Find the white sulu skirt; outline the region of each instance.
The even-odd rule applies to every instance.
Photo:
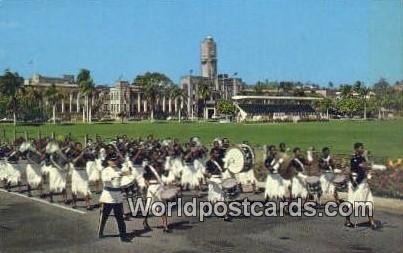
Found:
[[[173,172],[173,166],[171,161],[172,161],[170,157],[166,157],[166,160],[164,164],[164,170],[169,172],[167,176],[163,175],[162,175],[161,179],[164,184],[173,184],[176,178]]]
[[[173,171],[168,171],[168,175],[167,176],[163,175],[162,175],[161,179],[164,184],[172,184],[174,183],[176,179],[173,173],[171,172]]]
[[[224,201],[224,193],[222,189],[222,179],[219,177],[211,177],[209,181],[208,182],[208,201],[212,202],[210,203],[215,203],[220,201]]]
[[[3,180],[7,178],[6,168],[6,164],[5,163],[3,160],[0,160],[0,180]]]
[[[88,176],[88,181],[93,182],[95,182],[101,180],[101,171],[100,171],[96,162],[97,161],[87,161],[86,166],[86,172]]]
[[[66,189],[66,172],[63,172],[53,166],[48,166],[49,174],[49,190],[52,192],[60,192]]]
[[[10,163],[6,162],[4,167],[5,173],[4,171],[5,176],[5,180],[6,178],[8,182],[12,184],[18,184],[21,180],[23,166],[19,164]]]
[[[322,197],[329,199],[333,199],[334,197],[335,187],[333,183],[333,180],[335,176],[334,173],[330,172],[324,172],[320,177],[320,181],[322,192]]]
[[[26,171],[27,182],[30,186],[35,188],[39,186],[40,183],[41,185],[42,179],[41,167],[38,166],[33,164],[32,164],[27,164]]]
[[[299,175],[295,175],[291,180],[291,192],[293,197],[296,198],[300,197],[304,199],[305,198],[307,197],[308,193],[305,182],[304,177]]]
[[[103,160],[104,159],[99,158],[98,157],[95,161],[97,169],[98,169],[101,173],[104,168],[103,164],[102,166]]]
[[[41,174],[44,175],[49,175],[49,173],[51,169],[52,165],[48,165],[44,164],[41,166]]]
[[[197,176],[199,180],[200,182],[200,180],[204,180],[204,174],[206,171],[206,169],[201,159],[198,159],[194,160],[194,165],[195,169],[197,172]]]
[[[172,161],[171,170],[175,178],[181,178],[181,176],[183,172],[183,167],[184,167],[181,159],[179,158],[173,158]]]
[[[290,180],[286,180],[280,176],[281,175],[277,173],[273,174],[269,173],[266,179],[265,193],[264,194],[265,198],[273,199],[278,198],[283,198],[288,196],[289,192],[289,187],[291,183],[291,181]]]
[[[252,184],[256,184],[257,181],[255,177],[253,169],[251,169],[248,171],[239,173],[235,175],[235,177],[239,183],[241,183],[243,185]]]
[[[74,168],[72,168],[71,176],[72,180],[71,185],[71,189],[72,193],[76,195],[81,194],[85,196],[89,196],[91,193],[89,185],[89,177],[86,171],[87,170],[78,170]]]
[[[354,189],[351,182],[348,183],[348,201],[352,204],[355,209],[359,206],[355,205],[356,200],[357,201],[362,202],[366,201],[365,206],[366,206],[372,209],[374,208],[374,201],[373,196],[368,183],[367,180],[363,180],[357,187],[358,188]]]
[[[138,186],[142,189],[144,189],[146,187],[146,183],[143,175],[144,175],[145,170],[144,169],[141,165],[136,165],[132,164],[132,174],[135,178],[135,180]]]
[[[195,187],[199,186],[199,176],[196,169],[195,168],[192,164],[185,164],[183,167],[183,171],[181,179],[181,185],[185,187],[188,185],[191,189],[195,188]]]

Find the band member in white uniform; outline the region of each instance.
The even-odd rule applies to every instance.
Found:
[[[49,167],[49,194],[50,202],[53,203],[53,193],[62,193],[64,203],[67,203],[66,183],[66,179],[69,168],[69,163],[66,157],[62,152],[59,147],[58,143],[51,141],[53,142],[49,142],[46,148],[46,151],[49,155],[51,165]]]
[[[86,170],[86,164],[95,158],[87,151],[82,149],[81,143],[76,143],[73,151],[72,151],[70,168],[72,181],[71,184],[72,197],[73,203],[73,208],[76,208],[77,197],[79,194],[83,195],[86,205],[87,210],[91,210],[91,206],[89,201],[91,193],[89,185],[89,176]]]
[[[308,192],[306,186],[305,180],[307,176],[305,175],[306,171],[305,167],[308,163],[308,161],[302,156],[300,148],[296,147],[293,151],[294,156],[291,162],[293,166],[296,170],[297,174],[292,178],[291,183],[291,193],[293,198],[296,198],[301,197],[302,199],[306,199],[308,195]]]
[[[21,153],[17,150],[15,148],[11,148],[10,152],[6,155],[6,157],[5,162],[3,166],[4,174],[4,178],[6,187],[5,188],[9,191],[11,191],[11,186],[13,185],[17,185],[19,189],[20,193],[21,191],[21,185],[22,169],[20,164],[19,164],[21,156]]]
[[[114,154],[109,154],[105,159],[108,165],[102,172],[102,179],[104,187],[99,200],[101,204],[100,216],[99,221],[98,234],[99,238],[103,238],[104,236],[103,232],[110,213],[113,210],[115,218],[117,222],[120,237],[121,241],[125,242],[129,242],[131,241],[126,233],[126,227],[123,215],[124,214],[123,207],[123,195],[120,186],[120,181],[122,177],[122,173],[115,162],[117,160],[117,156]]]
[[[334,167],[334,162],[330,154],[330,148],[326,147],[322,149],[322,154],[320,158],[319,159],[319,167],[321,171],[320,182],[323,196],[328,199],[335,198],[337,201],[337,192],[335,191],[335,187],[333,183],[333,180],[335,176],[333,171]]]
[[[99,168],[100,163],[101,165],[101,161],[97,161],[96,153],[97,154],[95,143],[94,145],[94,142],[93,144],[91,139],[88,139],[87,145],[86,149],[88,150],[86,153],[86,160],[85,169],[88,176],[88,181],[91,183],[95,183],[95,192],[99,192],[99,183],[101,179],[101,170],[103,170]]]
[[[143,224],[144,228],[148,230],[152,230],[148,223],[148,215],[152,208],[152,204],[156,201],[162,201],[161,194],[164,189],[164,186],[161,177],[164,172],[162,161],[159,161],[159,155],[157,150],[152,150],[149,158],[150,160],[150,164],[144,167],[145,171],[144,176],[147,186],[146,205],[148,212],[144,219]],[[171,233],[171,231],[168,226],[168,222],[166,212],[162,217],[162,222],[163,232]]]
[[[133,151],[134,155],[132,156],[131,156],[129,164],[132,166],[132,174],[135,178],[137,185],[139,189],[139,193],[141,193],[145,190],[146,186],[146,184],[145,180],[143,176],[144,172],[144,169],[143,162],[145,158],[145,150],[139,147]]]
[[[166,177],[165,175],[162,175],[162,180],[164,184],[169,185],[173,185],[176,179],[173,170],[173,158],[172,160],[173,151],[171,147],[170,147],[168,143],[163,143],[162,149],[163,155],[164,159],[165,157],[164,165],[165,166],[163,166],[166,173]]]
[[[265,166],[268,171],[268,174],[266,179],[265,196],[266,199],[282,199],[286,198],[289,191],[288,189],[290,185],[290,180],[284,180],[280,175],[278,171],[283,158],[278,159],[277,154],[276,148],[273,144],[268,147],[268,153],[267,157],[265,161]]]
[[[6,155],[8,148],[6,145],[1,145],[0,148],[0,181],[2,181],[3,185],[2,185],[5,189],[7,185],[7,181],[6,177],[7,177],[5,169],[5,163]]]
[[[208,201],[215,203],[219,201],[224,201],[224,193],[222,189],[222,168],[219,163],[218,161],[220,157],[220,154],[218,149],[213,148],[210,152],[210,158],[211,159],[206,162],[206,177],[208,177],[209,178],[208,183]]]
[[[371,210],[373,212],[373,204],[374,202],[371,190],[367,181],[367,172],[371,169],[364,155],[364,145],[361,143],[355,143],[354,146],[355,154],[351,160],[350,165],[351,170],[350,181],[348,187],[348,202],[350,202],[354,208],[358,208],[355,204],[356,201],[365,201],[366,203],[365,208],[367,209],[369,224],[375,230],[377,226],[373,218],[373,213],[368,212]],[[345,226],[354,227],[350,219],[350,217],[346,217]]]
[[[198,193],[200,183],[197,171],[194,165],[194,161],[197,153],[196,147],[189,145],[188,149],[185,152],[184,161],[183,172],[181,176],[181,184],[184,190],[191,189],[195,189]]]
[[[256,186],[257,180],[255,176],[253,168],[252,168],[247,171],[238,173],[239,174],[235,174],[235,177],[240,184],[242,185],[246,185],[250,184],[252,187],[253,192],[258,195],[258,191]],[[228,145],[229,145],[229,142],[227,138]],[[224,140],[223,143],[225,144]],[[253,154],[248,154],[251,155]],[[249,159],[251,158],[246,158]]]
[[[31,190],[37,188],[40,190],[40,195],[42,195],[42,182],[41,165],[41,161],[43,157],[43,155],[42,154],[38,152],[33,143],[28,142],[24,142],[25,147],[20,147],[20,149],[24,156],[26,157],[27,161],[26,173],[27,185],[28,196],[32,197]]]
[[[183,150],[178,140],[176,139],[174,139],[173,147],[172,162],[172,171],[175,177],[175,179],[177,183],[177,185],[181,186],[181,179],[183,172],[183,162],[182,160]]]

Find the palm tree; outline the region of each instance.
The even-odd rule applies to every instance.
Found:
[[[56,105],[60,98],[60,94],[55,85],[56,84],[53,84],[47,88],[45,92],[45,97],[46,97],[48,102],[51,104],[52,108],[52,118],[53,124],[56,124]]]
[[[20,75],[16,72],[14,73],[7,69],[4,74],[0,79],[0,93],[4,94],[5,96],[9,98],[8,103],[8,107],[12,110],[13,114],[13,118],[14,126],[15,126],[17,121],[18,101],[17,96],[16,96],[18,92],[21,88],[24,82],[23,78],[19,76]]]
[[[165,75],[161,73],[155,72],[147,72],[143,75],[139,75],[134,79],[133,83],[143,88],[145,99],[146,97],[147,104],[150,108],[150,117],[152,121],[154,118],[155,103],[158,97],[162,94],[162,90],[171,85],[172,81]]]
[[[359,93],[363,103],[364,113],[364,120],[366,120],[366,116],[367,102],[367,97],[371,90],[370,89],[370,88],[364,86],[360,89]]]
[[[23,92],[22,103],[25,107],[24,110],[27,117],[33,119],[37,119],[39,115],[41,119],[43,116],[43,110],[42,105],[44,93],[37,87],[33,86],[26,86],[28,87],[24,87]]]
[[[198,98],[202,101],[202,105],[203,109],[204,109],[206,105],[206,100],[211,94],[210,90],[211,91],[209,83],[205,82],[206,81],[201,81],[198,86]]]
[[[95,89],[94,83],[91,77],[91,74],[89,70],[85,69],[81,69],[78,75],[77,76],[77,82],[80,89],[80,93],[84,96],[85,100],[83,116],[83,122],[85,122],[87,117],[89,123],[91,123],[91,116],[92,118],[91,111],[91,103],[89,103],[89,101],[92,97],[92,95]]]
[[[345,84],[347,85],[341,85],[340,87],[341,97],[345,98],[347,97],[351,97],[352,95],[353,87],[351,85]]]
[[[181,90],[178,86],[172,86],[170,97],[174,100],[174,104],[175,112],[181,110],[182,109],[183,101],[185,98],[186,97],[185,92],[182,88]],[[178,110],[178,102],[179,98],[181,101],[181,108]]]

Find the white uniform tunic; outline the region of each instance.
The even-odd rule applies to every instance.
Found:
[[[118,168],[108,167],[106,167],[102,172],[102,179],[104,186],[104,188],[102,192],[100,197],[99,202],[104,203],[123,203],[123,195],[120,189],[121,179],[121,173]]]

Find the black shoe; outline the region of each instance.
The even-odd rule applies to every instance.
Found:
[[[229,222],[231,222],[233,220],[229,217],[224,217],[224,221]]]
[[[372,223],[371,225],[371,229],[376,230],[378,227],[379,226],[375,223]]]
[[[343,225],[350,228],[355,228],[356,226],[351,222],[347,222]]]
[[[152,230],[148,223],[144,223],[143,221],[143,225],[144,229],[148,231],[152,231]]]
[[[120,240],[122,242],[128,243],[132,241],[130,238],[126,237],[121,237]]]
[[[172,232],[169,228],[165,228],[164,227],[163,232],[167,233],[171,233]]]

